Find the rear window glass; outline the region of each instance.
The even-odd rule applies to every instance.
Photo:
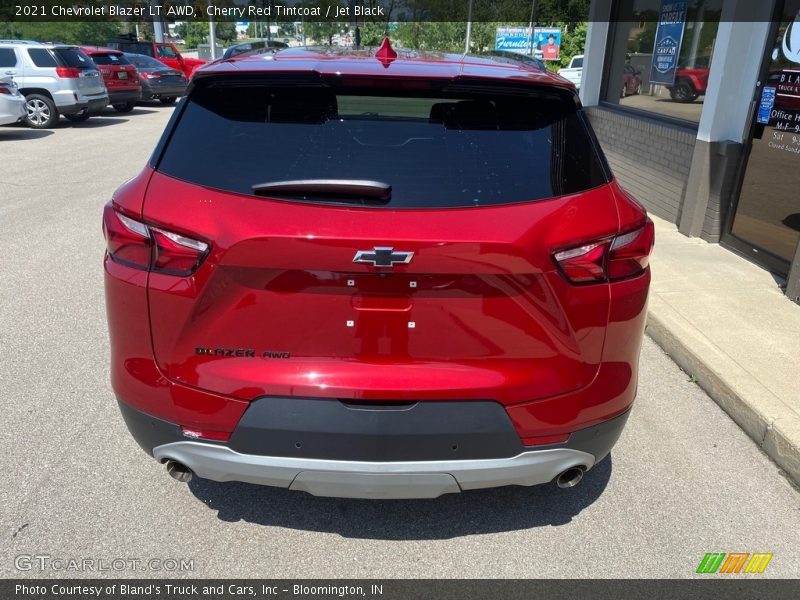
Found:
[[[122,54],[106,53],[104,54],[92,54],[91,58],[96,65],[127,65],[131,64]]]
[[[53,52],[63,64],[61,66],[86,69],[95,67],[94,66],[91,60],[80,50],[76,48],[54,48]]]
[[[28,53],[35,66],[44,68],[45,67],[57,67],[58,63],[48,50],[39,48],[41,49],[28,49]]]
[[[13,67],[17,65],[17,60],[15,52],[13,48],[0,48],[0,67]]]
[[[572,61],[571,67],[574,68],[582,68],[583,57],[574,57]]]
[[[388,208],[423,208],[480,206],[530,201],[583,191],[607,182],[604,167],[583,117],[571,99],[551,96],[529,97],[485,91],[433,90],[422,92],[399,92],[378,88],[287,87],[214,85],[195,89],[161,157],[157,168],[168,175],[207,187],[252,195],[254,185],[285,180],[372,180],[392,186]],[[325,198],[295,197],[291,199],[324,201]]]
[[[152,69],[163,70],[168,68],[161,62],[151,57],[139,54],[129,54],[127,52],[124,56],[128,61],[139,69]]]

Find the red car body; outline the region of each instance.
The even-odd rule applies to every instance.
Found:
[[[109,103],[121,112],[129,112],[140,98],[142,88],[136,68],[125,59],[122,52],[113,49],[89,46],[82,46],[81,50],[93,60],[100,71],[109,95]]]
[[[584,191],[533,201],[450,208],[381,208],[288,200],[280,195],[237,193],[176,178],[171,170],[167,131],[149,166],[115,193],[103,216],[109,248],[104,261],[113,387],[129,427],[139,443],[181,479],[195,474],[221,481],[236,480],[288,487],[322,495],[390,498],[427,497],[478,487],[558,481],[566,488],[606,455],[618,437],[636,393],[638,356],[645,323],[653,229],[642,207],[606,172],[602,183]],[[270,61],[244,57],[198,70],[172,126],[173,133],[192,120],[185,104],[205,102],[204,89],[249,77],[330,78],[334,85],[407,90],[449,85],[508,86],[554,97],[585,124],[573,86],[553,74],[473,57],[316,54],[308,51],[285,51]],[[360,134],[359,143],[385,148],[389,162],[399,146]],[[252,422],[259,411],[270,412],[268,432]],[[401,251],[396,262],[381,267],[376,255]],[[507,449],[481,453],[501,437]],[[475,126],[462,123],[453,134],[458,138]],[[275,442],[279,449],[256,451],[252,447]],[[483,105],[467,99],[464,110]]]

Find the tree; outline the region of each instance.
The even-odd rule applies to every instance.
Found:
[[[0,38],[7,39],[28,39],[45,42],[61,42],[69,44],[86,45],[102,45],[119,34],[119,23],[101,22],[0,22]]]
[[[176,32],[185,40],[186,48],[196,48],[201,44],[206,43],[208,35],[208,23],[192,21],[186,21],[176,27]]]
[[[231,21],[218,21],[216,24],[216,36],[219,41],[226,42],[231,42],[237,38],[235,23]]]

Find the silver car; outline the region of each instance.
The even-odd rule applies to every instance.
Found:
[[[3,125],[15,123],[26,116],[26,102],[24,97],[18,93],[16,85],[10,77],[6,77],[0,76],[0,125]],[[3,50],[0,50],[1,55]]]
[[[0,77],[12,77],[26,101],[26,113],[25,120],[31,128],[49,128],[55,125],[61,115],[72,121],[84,121],[107,105],[109,98],[102,76],[90,58],[76,46],[19,40],[0,40]]]

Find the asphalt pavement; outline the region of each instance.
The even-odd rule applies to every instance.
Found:
[[[612,455],[586,475],[580,486],[565,491],[552,486],[477,491],[428,501],[372,501],[317,498],[300,493],[236,483],[222,484],[195,479],[188,485],[174,481],[133,442],[120,418],[108,380],[108,347],[103,300],[101,210],[115,188],[142,168],[173,109],[149,105],[124,116],[112,112],[84,123],[40,132],[18,127],[0,127],[0,394],[2,417],[0,421],[0,577],[120,576],[133,577],[373,577],[691,577],[706,552],[766,552],[775,554],[763,576],[800,576],[800,493],[742,430],[649,339],[645,339],[641,361],[639,396],[629,423]],[[106,571],[68,572],[52,568],[55,560],[89,559]]]

